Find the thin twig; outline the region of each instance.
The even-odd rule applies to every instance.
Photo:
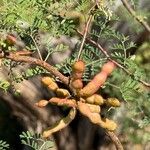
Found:
[[[128,0],[121,0],[124,6],[128,11],[140,24],[150,33],[150,27],[147,22],[142,19],[139,18],[136,14],[136,13],[132,8],[127,1]]]
[[[91,21],[93,16],[91,15],[90,15],[86,24],[83,37],[79,51],[77,58],[78,61],[80,59],[83,48],[84,44],[88,31],[90,24]]]
[[[69,82],[68,77],[67,77],[62,74],[54,67],[44,61],[43,61],[39,59],[34,58],[29,56],[22,56],[15,53],[10,53],[10,54],[5,56],[4,54],[0,54],[0,58],[5,58],[10,59],[17,62],[25,62],[30,64],[34,64],[42,67],[52,74],[56,77],[58,77],[64,84],[68,85]]]
[[[32,40],[33,41],[38,53],[40,60],[44,61],[43,60],[41,53],[37,44],[33,36],[32,37],[32,33],[30,36]]]
[[[111,57],[105,49],[98,43],[97,43],[91,39],[90,38],[86,38],[86,41],[98,48],[100,51],[101,49],[101,52],[105,55],[107,59],[113,62],[116,66],[120,68],[129,75],[132,76],[134,75],[125,68],[123,67],[125,66],[123,66],[116,61],[111,58]],[[150,83],[148,83],[140,79],[136,79],[137,81],[141,83],[145,86],[150,88]],[[80,34],[79,35],[83,36],[83,35],[80,31],[76,31]]]
[[[115,134],[115,133],[108,131],[106,133],[114,143],[116,147],[117,150],[124,150],[124,149],[119,139]]]

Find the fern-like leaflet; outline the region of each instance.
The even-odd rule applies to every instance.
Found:
[[[8,142],[1,140],[0,141],[0,150],[7,150],[9,148],[9,144],[6,143]]]
[[[131,78],[126,78],[128,79],[124,81],[121,85],[120,90],[122,94],[122,96],[124,99],[125,100],[128,102],[129,101],[136,101],[134,100],[138,97],[139,93],[139,83]]]
[[[53,148],[54,148],[54,142],[52,141],[44,140],[40,134],[34,134],[28,131],[26,132],[22,132],[22,135],[21,133],[20,137],[22,144],[23,144],[35,150],[49,150]]]

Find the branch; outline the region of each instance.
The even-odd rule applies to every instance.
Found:
[[[43,61],[39,59],[34,58],[29,56],[23,56],[16,53],[9,53],[9,55],[0,54],[0,58],[5,58],[10,59],[17,62],[23,62],[36,65],[40,66],[47,70],[49,72],[56,77],[58,77],[64,84],[68,85],[69,81],[67,77],[62,74],[54,67],[44,61]]]
[[[37,50],[40,60],[44,61],[43,60],[41,53],[37,44],[37,43],[32,35],[32,33],[30,36]]]
[[[100,51],[101,49],[101,52],[105,55],[107,59],[113,62],[116,66],[120,68],[129,75],[132,76],[134,75],[125,68],[123,67],[125,66],[123,66],[116,61],[111,58],[111,57],[105,49],[98,43],[97,43],[91,39],[90,38],[86,38],[86,41],[98,48]],[[150,88],[150,83],[148,83],[140,79],[136,79],[137,81],[141,83],[145,86]],[[77,31],[81,37],[82,36],[84,35],[80,32],[78,31]]]
[[[117,150],[124,150],[124,149],[119,139],[118,138],[115,134],[115,133],[108,131],[105,133],[108,135],[115,145]]]
[[[86,24],[83,37],[79,51],[77,58],[77,60],[79,60],[83,49],[84,44],[88,31],[90,25],[93,15],[90,15]]]
[[[128,11],[140,24],[150,33],[150,27],[147,22],[146,22],[142,19],[139,18],[136,14],[136,13],[132,8],[127,1],[128,0],[121,0],[124,6]]]

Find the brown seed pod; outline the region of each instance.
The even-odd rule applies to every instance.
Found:
[[[115,107],[120,107],[121,104],[117,98],[107,98],[109,99],[105,100],[105,103],[106,105],[112,107],[110,106]]]
[[[58,87],[58,86],[55,82],[51,77],[43,77],[42,79],[42,83],[47,86],[48,86],[49,89],[53,91],[54,91],[59,88]]]
[[[73,65],[72,68],[73,72],[84,72],[85,68],[85,65],[83,61],[82,60],[78,60],[80,61],[76,61]]]
[[[82,72],[73,72],[72,74],[72,78],[73,80],[80,79],[82,78],[83,74]]]
[[[107,78],[107,74],[105,72],[101,72],[95,76],[84,88],[80,90],[80,96],[87,97],[92,95],[97,92],[100,87],[104,84]]]
[[[58,106],[63,106],[72,107],[76,107],[76,101],[74,99],[60,98],[54,97],[50,99],[49,102],[50,103],[52,103]]]
[[[114,131],[117,127],[117,125],[114,121],[107,119],[109,118],[104,118],[106,119],[102,119],[100,123],[100,126],[110,131]]]
[[[72,78],[73,80],[77,79],[81,79],[83,75],[83,73],[85,69],[85,65],[83,61],[81,60],[77,61],[72,65]]]
[[[93,113],[100,113],[101,111],[100,106],[91,104],[87,104],[86,102],[86,105],[91,109],[89,110]]]
[[[97,94],[93,94],[93,95],[87,98],[86,97],[86,102],[90,103],[91,104],[102,105],[104,102],[104,100],[102,96]]]
[[[62,119],[58,121],[52,126],[46,130],[44,131],[42,136],[44,137],[42,138],[48,138],[49,137],[54,133],[61,130],[67,126],[68,126],[69,123],[75,118],[76,114],[76,109],[74,108],[72,108],[67,116]]]
[[[8,43],[13,45],[16,44],[17,40],[16,37],[15,37],[11,35],[7,35],[6,40]]]
[[[59,88],[57,90],[56,88],[56,93],[58,97],[63,98],[70,97],[70,94],[68,90]]]
[[[108,74],[106,75],[110,75],[115,68],[115,64],[113,62],[109,61],[103,65],[102,70],[104,72]]]
[[[102,119],[99,113],[92,113],[89,106],[84,103],[80,102],[78,102],[78,108],[81,113],[85,116],[88,117],[91,122],[100,126],[103,128],[104,128],[111,131],[115,130],[117,126],[117,124],[113,121],[106,118],[104,119]]]
[[[35,103],[36,106],[41,107],[45,107],[49,102],[46,100],[40,100],[39,102]]]
[[[78,104],[78,108],[81,113],[82,114],[90,119],[91,122],[98,125],[101,120],[100,114],[98,113],[92,113],[89,106],[85,103],[83,103],[79,101],[77,104]]]
[[[71,82],[71,86],[75,89],[82,89],[83,88],[83,84],[81,79],[76,79],[77,80],[74,80]]]
[[[54,82],[52,78],[50,77],[43,77],[42,79],[42,83],[47,86],[51,84],[53,82]]]

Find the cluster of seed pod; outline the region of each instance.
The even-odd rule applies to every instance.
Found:
[[[115,122],[106,118],[101,117],[101,105],[105,105],[109,107],[119,107],[120,103],[118,99],[114,98],[109,98],[105,100],[101,95],[95,93],[99,90],[99,89],[105,82],[107,78],[111,73],[115,67],[114,63],[110,62],[110,61],[103,65],[101,72],[96,75],[88,84],[83,87],[82,79],[85,68],[85,65],[83,61],[79,60],[80,61],[75,62],[72,67],[72,73],[71,75],[69,87],[72,89],[73,95],[66,89],[62,89],[58,87],[57,83],[52,79],[54,78],[47,77],[43,77],[42,79],[42,83],[48,87],[51,90],[56,93],[56,97],[51,98],[49,101],[45,100],[42,100],[35,104],[39,107],[43,107],[47,105],[49,103],[53,103],[59,106],[63,106],[65,105],[69,107],[71,107],[75,109],[78,109],[80,113],[87,117],[91,122],[100,126],[110,131],[112,131],[116,129],[117,125]],[[56,129],[59,130],[66,126],[67,123],[65,125],[64,123],[61,125],[62,122],[58,123],[52,129],[45,132],[44,137],[48,136],[54,132],[56,132]],[[69,118],[68,122],[70,122]]]

